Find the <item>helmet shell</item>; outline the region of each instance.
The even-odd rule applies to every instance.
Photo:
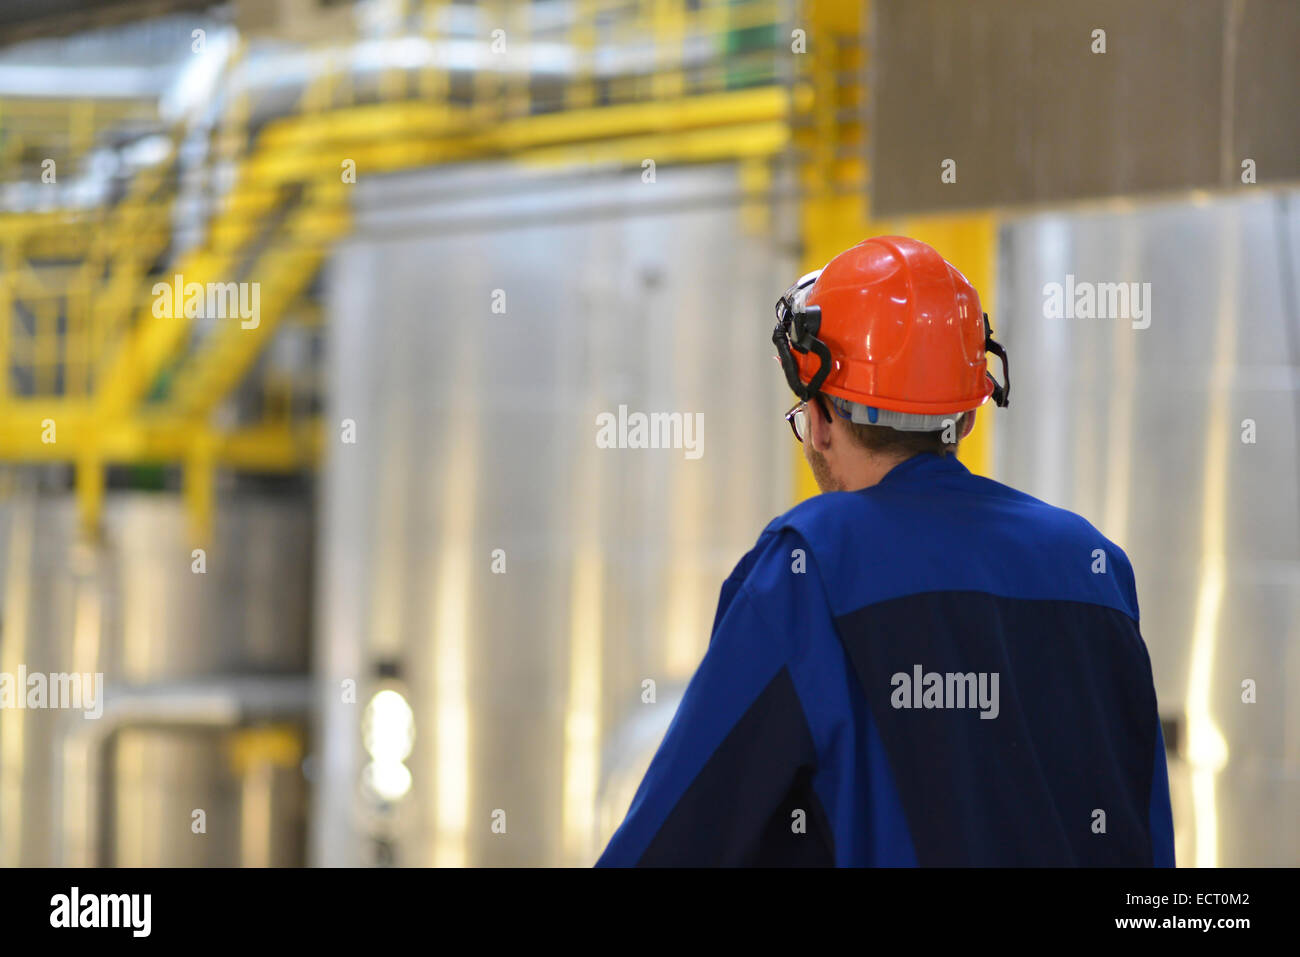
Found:
[[[828,345],[834,363],[821,391],[856,403],[905,413],[928,414],[959,413],[981,406],[993,392],[994,382],[987,373],[983,311],[976,291],[969,281],[929,245],[907,237],[883,236],[865,240],[835,257],[825,266],[806,297],[807,305],[820,307],[821,319],[817,336]],[[815,355],[796,354],[801,380],[809,381],[819,365]]]

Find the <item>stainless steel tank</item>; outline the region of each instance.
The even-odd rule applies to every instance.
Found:
[[[1300,566],[1297,463],[1300,452],[1300,333],[1295,280],[1300,268],[1300,200],[1296,195],[1253,191],[1235,196],[1198,197],[1192,202],[1125,204],[1025,216],[1006,223],[1001,236],[998,331],[1012,354],[1014,385],[1011,408],[996,415],[996,477],[1056,504],[1078,511],[1128,551],[1136,571],[1143,634],[1150,650],[1162,712],[1173,722],[1175,816],[1180,864],[1275,865],[1300,864]],[[1085,283],[1149,283],[1150,315],[1096,318],[1063,315],[1047,301],[1070,284],[1080,304]]]
[[[94,548],[78,541],[75,505],[67,494],[25,492],[5,504],[3,637],[0,641],[0,671],[103,673],[103,716],[89,719],[76,710],[0,710],[0,856],[7,865],[111,864],[120,866],[302,864],[306,788],[298,755],[303,748],[312,551],[310,510],[303,496],[285,499],[246,495],[220,502],[203,573],[195,573],[194,543],[180,498],[175,494],[110,493],[105,502],[103,541]],[[202,811],[204,831],[197,832],[195,811]]]
[[[318,649],[320,773],[314,795],[313,860],[320,864],[527,865],[591,863],[626,803],[621,782],[632,775],[606,747],[648,723],[653,747],[672,714],[674,696],[706,647],[718,586],[769,519],[791,504],[793,452],[782,414],[790,403],[770,343],[774,299],[793,278],[791,259],[772,237],[795,235],[791,215],[753,229],[754,208],[742,208],[734,165],[659,169],[652,183],[640,171],[543,173],[506,165],[447,169],[362,181],[356,188],[357,233],[339,247],[329,268],[330,402],[319,545]],[[415,741],[404,763],[410,790],[383,801],[361,783],[374,758],[361,737],[366,704],[379,689],[402,695],[414,712]],[[702,416],[703,431],[668,448],[600,447],[599,424],[614,422],[614,445],[636,443],[619,425],[622,413]],[[356,704],[343,700],[348,680],[361,684]]]

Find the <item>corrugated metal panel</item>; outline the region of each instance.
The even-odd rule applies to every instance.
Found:
[[[1300,116],[1292,105],[1300,82],[1300,5],[1263,0],[1098,0],[1085,4],[1056,0],[1008,0],[995,4],[970,4],[939,0],[876,0],[871,79],[871,203],[876,215],[1051,202],[1112,195],[1241,186],[1242,160],[1254,159],[1259,184],[1300,179]],[[956,182],[943,182],[941,163],[956,162]],[[1105,30],[1105,53],[1093,52],[1094,30]]]

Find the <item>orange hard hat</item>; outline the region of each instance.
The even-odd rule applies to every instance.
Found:
[[[826,266],[799,279],[777,303],[778,324],[773,336],[790,388],[803,400],[820,392],[870,408],[911,415],[932,416],[970,411],[992,397],[998,406],[1007,406],[1010,383],[1006,352],[993,338],[988,316],[981,309],[978,294],[969,281],[929,245],[908,237],[886,236],[867,239],[835,257]],[[986,351],[1002,359],[1003,383],[999,384],[987,371]]]

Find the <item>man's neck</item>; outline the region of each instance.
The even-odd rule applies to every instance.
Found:
[[[843,487],[845,491],[856,491],[877,485],[894,467],[914,456],[906,455],[884,455],[868,453],[857,462],[845,478]]]

